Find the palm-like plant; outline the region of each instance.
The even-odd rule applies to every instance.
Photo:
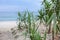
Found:
[[[26,13],[27,15],[26,10],[22,16],[22,13],[18,12],[18,23],[19,21],[18,25],[18,29],[23,29],[21,28],[22,26],[21,25],[22,21],[25,25],[26,26],[25,22],[26,24]]]
[[[45,22],[47,22],[48,25],[49,25],[49,30],[51,30],[51,22],[54,21],[53,25],[54,24],[53,30],[52,31],[54,31],[54,33],[53,33],[53,37],[55,33],[57,34],[59,30],[60,31],[59,26],[60,26],[60,12],[59,11],[60,11],[60,7],[59,6],[60,5],[60,0],[52,0],[50,2],[47,2],[47,0],[45,0],[43,2],[44,3],[44,8],[46,9],[44,10],[46,15],[44,15],[44,17],[42,15],[41,18],[39,17],[41,19],[45,20]],[[51,5],[53,6],[51,7]],[[54,40],[54,38],[52,40]],[[51,2],[51,4],[50,3]],[[53,5],[52,5],[53,4]],[[57,23],[58,22],[58,23]],[[54,29],[55,29],[55,30]],[[50,31],[49,32],[50,32]]]
[[[40,20],[44,21],[46,26],[49,26],[48,34],[49,33],[51,32],[51,26],[52,18],[51,18],[53,14],[53,11],[51,7],[50,8],[51,4],[52,3],[47,2],[49,1],[44,0],[44,5],[43,3],[44,7],[43,9],[39,11],[39,16],[38,16]]]
[[[51,2],[54,4],[54,11],[56,14],[56,19],[58,23],[56,23],[57,27],[56,25],[56,36],[58,34],[58,30],[60,33],[60,27],[59,29],[60,25],[60,0],[55,0]]]
[[[29,27],[27,29],[29,30],[26,31],[28,35],[29,33],[29,38],[32,40],[42,40],[42,38],[39,32],[38,31],[38,27],[36,27],[35,22],[34,16],[32,12],[31,14],[31,12],[27,11],[28,15],[27,16],[27,25],[28,23],[27,27]],[[44,40],[46,40],[46,34],[45,32],[43,39],[44,37]],[[27,35],[26,34],[26,36],[27,36]]]
[[[58,31],[60,31],[59,27],[60,21],[60,15],[59,17],[60,11],[59,13],[60,9],[60,6],[59,8],[60,2],[60,0],[51,0],[50,3],[51,1],[53,5],[52,6],[52,8],[50,12],[51,14],[54,14],[52,19],[54,20],[54,27],[53,28],[54,30],[53,37],[56,32],[57,35]],[[46,3],[46,0],[44,0],[44,3]],[[51,7],[51,6],[47,6],[48,8]],[[47,13],[50,11],[48,10],[47,9],[48,12]],[[48,19],[51,21],[53,20]],[[51,39],[54,40],[54,39],[55,38]],[[51,16],[50,13],[49,15]],[[46,6],[45,7],[46,9]],[[51,12],[52,12],[53,13],[51,13]],[[57,22],[58,22],[58,23],[57,24]],[[53,30],[52,29],[52,31],[53,31]]]
[[[19,24],[18,25],[18,29],[21,29],[20,23],[21,25],[20,21],[21,19],[21,15],[19,11],[18,14],[18,18]]]

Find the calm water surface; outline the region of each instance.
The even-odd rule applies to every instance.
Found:
[[[0,12],[0,21],[16,21],[18,16],[18,12]],[[35,16],[37,13],[34,13]]]

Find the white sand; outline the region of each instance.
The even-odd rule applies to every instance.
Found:
[[[0,21],[0,31],[6,31],[11,29],[12,28],[17,26],[17,25],[16,21]]]
[[[17,22],[16,24],[17,21],[0,21],[0,40],[14,40],[14,38],[10,30],[12,28],[16,27],[17,26]],[[45,29],[45,27],[40,25],[39,30],[42,31],[46,30]],[[23,40],[23,39],[22,35],[19,40]],[[43,29],[44,29],[45,30],[43,30]]]
[[[16,21],[0,21],[0,40],[14,40],[14,39],[10,30],[12,28],[17,26],[17,25]]]

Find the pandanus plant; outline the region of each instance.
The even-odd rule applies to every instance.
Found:
[[[22,26],[21,25],[22,21],[25,25],[26,27],[26,11],[23,13],[18,12],[18,29],[23,29],[21,28]]]
[[[53,20],[53,29],[52,32],[53,30],[52,35],[53,39],[51,40],[54,40],[54,34],[56,33],[57,34],[59,30],[60,32],[60,27],[59,29],[60,23],[60,9],[59,4],[60,6],[60,0],[50,0],[50,2],[49,2],[46,0],[44,0],[43,3],[44,7],[44,11],[43,12],[41,11],[38,13],[41,15],[37,16],[41,19],[39,20],[43,19],[46,24],[49,25],[49,32],[47,33],[50,33],[51,27],[51,23]],[[41,14],[42,12],[43,16]],[[43,15],[43,13],[44,13],[44,14]]]
[[[27,25],[28,23],[27,28],[28,26],[27,30],[28,29],[25,33],[26,33],[25,36],[26,38],[27,34],[30,34],[28,35],[30,39],[31,40],[42,40],[42,38],[39,32],[38,31],[38,26],[37,28],[35,22],[36,22],[35,18],[32,12],[27,11],[27,15],[28,13],[27,17],[26,21],[27,19]],[[43,39],[46,40],[46,33],[45,31]]]
[[[44,4],[43,2],[44,8],[43,9],[39,11],[39,13],[38,18],[44,22],[45,22],[45,25],[48,26],[49,26],[48,34],[49,33],[51,32],[51,27],[52,19],[53,11],[51,7],[50,8],[51,4],[52,3],[47,2],[49,1],[44,0]]]
[[[30,15],[31,13],[29,14],[28,12],[28,21],[29,27],[30,33],[29,31],[30,37],[30,39],[33,40],[42,40],[42,38],[39,32],[38,31],[38,27],[36,27],[35,22],[34,15],[32,13],[32,16]],[[43,40],[46,40],[46,31],[43,38],[45,39]],[[30,19],[30,17],[31,17],[31,18]]]
[[[54,5],[54,11],[56,14],[56,19],[58,23],[57,22],[57,27],[58,31],[60,31],[59,27],[58,27],[60,23],[60,0],[53,0],[52,2]]]
[[[60,0],[51,0],[52,2],[53,5],[54,3],[53,8],[54,6],[54,11],[56,15],[56,23],[55,21],[56,25],[56,29],[55,27],[56,30],[53,30],[57,32],[55,32],[57,36],[59,30],[60,33]]]

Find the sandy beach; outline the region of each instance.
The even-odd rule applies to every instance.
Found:
[[[17,27],[17,21],[0,21],[0,40],[15,40],[12,34],[11,29],[12,28]],[[42,25],[41,24],[39,28],[40,32],[41,34],[45,29],[46,28]],[[22,40],[23,40],[24,36],[20,36],[18,40]],[[21,38],[22,38],[23,39],[21,39]],[[28,39],[27,38],[27,40],[28,40]]]
[[[18,21],[0,21],[0,40],[24,40],[24,36],[21,36],[17,39],[14,38],[12,34],[11,28],[13,28],[17,27],[17,23],[16,22]],[[27,38],[27,40],[28,40],[28,39]]]
[[[0,21],[0,31],[6,31],[11,29],[12,28],[17,26],[17,25],[16,21]]]
[[[10,30],[12,28],[17,26],[16,21],[0,21],[0,40],[14,40],[14,39]]]

